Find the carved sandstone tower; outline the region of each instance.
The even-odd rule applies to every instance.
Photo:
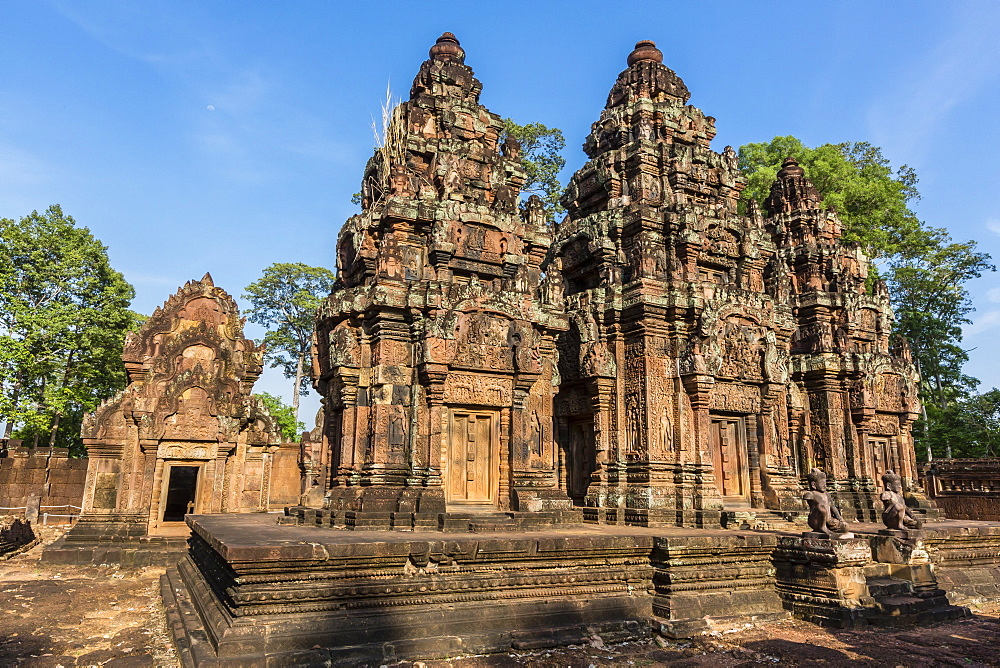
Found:
[[[722,510],[800,508],[797,469],[789,433],[791,422],[805,420],[804,398],[789,384],[788,343],[795,326],[790,305],[777,300],[765,285],[764,272],[776,251],[761,216],[741,216],[736,208],[744,182],[731,146],[720,155],[709,148],[715,121],[687,103],[690,94],[679,76],[662,64],[662,55],[652,42],[639,42],[584,145],[590,161],[573,176],[563,200],[569,215],[559,228],[552,252],[565,278],[570,329],[559,340],[561,387],[555,402],[560,438],[570,464],[567,482],[571,496],[587,506],[585,516],[602,521],[644,524],[718,525]]]
[[[831,492],[840,497],[840,505],[846,514],[870,521],[878,520],[877,481],[889,470],[898,472],[912,490],[917,482],[912,426],[919,414],[915,372],[906,343],[890,335],[893,316],[884,282],[873,276],[869,279],[869,262],[857,245],[843,242],[841,223],[836,213],[822,208],[820,195],[793,157],[786,160],[765,203],[767,226],[780,253],[768,270],[778,298],[791,304],[798,328],[790,343],[792,379],[809,399],[809,429],[793,433],[803,472],[819,466],[831,477]],[[911,499],[920,505],[927,505],[919,491]]]
[[[276,426],[267,410],[250,392],[262,369],[263,350],[243,336],[243,324],[234,300],[207,275],[200,281],[188,282],[126,340],[123,356],[129,385],[85,418],[82,435],[90,458],[81,520],[67,538],[67,548],[75,541],[110,540],[153,534],[172,523],[182,527],[185,513],[254,512],[267,511],[272,497],[277,504],[293,502],[299,487],[295,444],[283,446]]]
[[[560,281],[547,282],[539,269],[552,238],[539,202],[532,200],[520,211],[518,201],[524,178],[515,141],[500,144],[502,121],[478,103],[481,85],[464,61],[465,54],[454,36],[446,32],[434,45],[414,81],[409,99],[393,111],[384,142],[365,168],[362,190],[362,213],[348,220],[337,241],[340,282],[318,314],[314,365],[324,403],[323,440],[314,464],[331,508],[351,513],[348,525],[414,526],[447,509],[547,510],[568,507],[569,501],[558,482],[558,458],[552,430],[552,398],[556,389],[555,336],[565,328]]]

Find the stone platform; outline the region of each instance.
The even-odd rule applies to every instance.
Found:
[[[1000,524],[944,523],[914,540],[876,534],[877,526],[845,542],[778,532],[584,525],[513,532],[370,531],[279,525],[272,515],[188,516],[192,532],[189,553],[163,576],[161,590],[178,651],[187,666],[313,665],[327,662],[378,665],[400,659],[424,659],[578,643],[598,633],[606,640],[660,634],[678,637],[794,615],[832,626],[903,625],[949,619],[969,613],[947,602],[929,560],[943,559],[938,579],[952,581],[959,572],[972,573],[977,582],[990,579],[1000,561]],[[970,543],[976,544],[978,565],[970,563]],[[937,542],[925,550],[923,540]]]
[[[163,566],[177,562],[186,552],[190,530],[184,525],[163,529],[161,535],[147,535],[145,523],[124,521],[112,522],[100,517],[82,516],[67,533],[45,548],[41,557],[41,562],[56,564],[91,565],[113,564],[128,567]]]

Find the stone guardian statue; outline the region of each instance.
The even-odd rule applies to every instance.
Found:
[[[814,534],[822,534],[834,538],[849,538],[854,536],[847,532],[847,524],[843,519],[840,511],[827,490],[826,483],[827,478],[825,472],[817,468],[813,468],[807,476],[809,486],[809,490],[804,493],[803,498],[807,503],[809,507],[808,523]],[[808,532],[805,536],[811,536]]]
[[[902,490],[902,484],[901,477],[892,470],[888,470],[882,477],[884,490],[880,496],[884,506],[882,521],[889,530],[904,531],[908,529],[920,529],[922,525],[921,521],[914,518],[910,510],[906,505]]]

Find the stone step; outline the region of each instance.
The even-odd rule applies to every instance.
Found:
[[[549,528],[556,525],[569,526],[582,524],[582,513],[576,510],[525,512],[487,510],[451,511],[444,513],[366,512],[316,509],[299,506],[286,508],[286,514],[278,519],[279,524],[363,530],[437,530],[448,532],[530,531]]]
[[[752,508],[737,508],[722,511],[722,523],[724,528],[750,530],[791,532],[795,533],[807,530],[806,516],[795,511],[777,511],[768,509]]]
[[[875,602],[879,609],[885,614],[893,616],[915,614],[924,611],[930,607],[927,601],[910,594],[899,593],[885,596],[875,596]]]
[[[870,625],[884,627],[910,627],[914,625],[934,623],[941,623],[972,616],[968,608],[944,604],[933,606],[929,606],[919,611],[895,614],[885,614],[871,615],[868,619]]]
[[[871,577],[867,578],[867,583],[871,596],[877,599],[897,595],[913,595],[913,590],[912,583],[908,581],[896,578],[881,576],[883,577]]]
[[[506,523],[502,522],[470,522],[468,528],[471,533],[513,532],[523,528],[511,521]]]

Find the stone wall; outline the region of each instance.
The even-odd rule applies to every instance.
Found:
[[[8,456],[0,459],[0,507],[17,508],[25,506],[29,496],[36,495],[41,497],[42,512],[69,513],[68,509],[57,507],[66,505],[77,506],[71,510],[78,511],[82,500],[88,463],[87,458],[69,458],[67,449],[61,448],[48,449],[14,448],[8,452]]]
[[[302,493],[302,487],[299,462],[299,455],[300,449],[298,443],[286,443],[281,445],[273,455],[268,499],[270,508],[279,510],[285,506],[297,504]]]
[[[958,459],[940,460],[922,466],[922,473],[928,494],[948,518],[973,520],[1000,521],[1000,458],[980,458],[976,459]]]

